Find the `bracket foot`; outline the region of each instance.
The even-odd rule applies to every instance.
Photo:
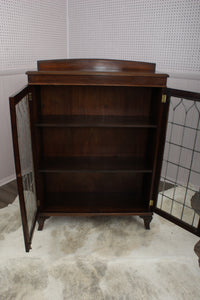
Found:
[[[144,225],[145,229],[150,230],[150,223],[153,218],[151,214],[150,216],[140,216],[140,219],[141,217],[144,221]]]
[[[42,216],[38,217],[38,221],[37,219],[38,225],[38,231],[42,231],[43,229],[45,220],[49,218],[48,216]]]

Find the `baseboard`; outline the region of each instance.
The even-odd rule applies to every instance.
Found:
[[[16,175],[14,174],[11,175],[2,179],[0,179],[0,186],[2,186],[16,179]]]

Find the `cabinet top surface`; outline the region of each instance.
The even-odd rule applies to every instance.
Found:
[[[167,74],[155,73],[142,72],[124,71],[123,72],[117,71],[98,72],[94,71],[75,71],[67,70],[65,71],[27,71],[26,74],[29,75],[54,75],[58,76],[61,75],[79,76],[77,75],[90,76],[113,76],[113,77],[117,76],[128,77],[126,76],[137,77],[159,77],[163,77],[165,78],[169,76]]]
[[[155,73],[155,64],[151,63],[129,61],[105,59],[67,59],[63,60],[38,61],[38,71],[29,71],[26,73],[28,76],[29,84],[33,84],[76,85],[116,85],[139,86],[158,86],[165,87],[166,85],[167,74],[161,74]]]

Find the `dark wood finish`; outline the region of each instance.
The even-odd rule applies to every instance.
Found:
[[[27,86],[24,87],[24,88],[17,93],[9,97],[10,105],[10,109],[14,108],[17,103],[18,105],[19,101],[20,101],[26,96],[27,96],[29,91],[29,87]],[[12,110],[11,111],[12,113]]]
[[[151,112],[154,99],[152,99],[152,89],[147,87],[126,87],[118,86],[114,88],[107,86],[41,86],[41,99],[40,97],[41,109],[40,115],[42,119],[47,116],[64,116],[68,117],[79,116],[94,116],[105,117],[109,116],[116,117],[121,116],[126,118],[129,117],[141,118],[145,120],[152,117],[155,108]]]
[[[147,230],[150,230],[150,223],[152,219],[152,218],[151,214],[150,216],[146,216],[142,215],[140,216],[144,221],[144,225]]]
[[[40,134],[38,134],[37,127],[36,129],[35,123],[39,121],[39,113],[37,113],[41,111],[41,105],[40,101],[37,100],[40,99],[40,88],[39,86],[35,87],[30,86],[32,87],[29,87],[31,94],[31,99],[32,99],[29,104],[30,111],[31,133],[32,140],[33,156],[34,172],[36,185],[37,201],[37,208],[42,207],[42,203],[41,199],[43,199],[44,195],[44,193],[41,174],[39,173],[40,159],[43,150],[42,147],[43,144],[42,139]]]
[[[162,89],[166,87],[167,74],[155,74],[155,64],[147,63],[98,59],[80,59],[76,60],[38,61],[38,72],[27,72],[29,83],[29,89],[32,94],[32,103],[30,107],[35,174],[39,212],[37,217],[39,221],[39,231],[43,228],[45,217],[55,215],[138,215],[144,219],[145,228],[148,229],[153,214],[149,203],[151,196],[156,197],[163,147],[163,141],[168,103],[166,104],[161,103]]]
[[[157,124],[148,118],[136,117],[111,116],[88,116],[80,115],[76,116],[56,115],[49,115],[41,118],[38,123],[36,123],[37,128],[38,127],[114,127],[141,128],[156,128]]]
[[[79,60],[66,60],[38,61],[38,71],[31,72],[27,72],[29,84],[36,85],[34,84],[45,85],[84,85],[119,86],[135,86],[166,87],[166,78],[169,76],[165,74],[155,74],[155,64],[139,62],[122,61],[112,60],[99,60],[95,59],[91,60],[77,59]]]
[[[137,216],[139,212],[143,212],[146,210],[146,206],[143,202],[142,195],[132,192],[98,192],[76,192],[66,193],[62,192],[56,193],[50,192],[45,195],[48,199],[44,208],[44,212],[52,212],[63,213],[63,205],[65,208],[65,212],[72,214],[81,214],[83,213],[89,215],[90,213],[109,214],[115,213],[115,215],[119,215],[122,213],[127,213],[131,214],[136,212]]]
[[[49,158],[42,159],[39,168],[39,172],[43,173],[56,172],[95,172],[93,171],[100,172],[123,172],[150,173],[152,172],[152,163],[148,160],[144,162],[144,159],[140,159],[132,157],[47,157]]]
[[[145,175],[147,177],[151,175],[149,174],[123,172],[119,171],[118,173],[114,172],[94,172],[66,172],[44,173],[44,180],[46,187],[46,191],[51,192],[84,192],[120,192],[135,192],[143,194],[147,191],[142,191],[142,181]],[[148,202],[147,199],[143,199],[144,202]]]
[[[156,140],[156,145],[154,151],[155,151],[154,162],[152,178],[152,182],[151,186],[150,197],[153,201],[153,205],[152,210],[156,207],[157,202],[157,198],[159,187],[160,177],[161,173],[163,156],[164,150],[165,141],[167,125],[168,116],[169,108],[169,97],[167,96],[165,105],[162,105],[162,103],[159,103],[157,109],[159,109],[158,120],[158,130]],[[160,91],[160,98],[162,95],[162,91]]]
[[[19,197],[21,216],[23,228],[23,232],[25,244],[25,249],[27,253],[30,249],[30,242],[31,238],[28,227],[28,223],[25,205],[25,202],[23,190],[22,175],[21,171],[20,158],[19,150],[18,137],[17,130],[16,109],[16,104],[26,96],[28,95],[28,87],[25,87],[22,91],[17,94],[16,95],[9,98],[10,104],[11,121],[12,129],[13,143],[14,153],[15,165],[17,181]]]
[[[63,211],[63,208],[62,211],[55,211],[53,207],[52,206],[52,210],[48,211],[45,211],[44,208],[42,212],[41,210],[40,216],[89,216],[99,216],[97,217],[106,216],[136,216],[141,215],[148,216],[152,216],[152,212],[147,212],[141,211],[143,212],[134,211],[124,212],[120,211],[116,212],[82,212],[75,212]]]
[[[153,87],[166,87],[166,80],[167,76],[163,74],[151,74],[145,73],[147,74],[130,73],[112,72],[108,73],[78,72],[61,72],[39,71],[33,72],[27,72],[29,84],[32,85],[86,85],[91,86],[89,85],[100,86],[130,86]]]
[[[185,99],[190,100],[194,100],[199,102],[200,100],[200,93],[198,93],[182,90],[168,88],[166,89],[166,93],[170,98],[171,96]]]
[[[12,203],[14,201],[18,194],[17,186],[17,182],[16,179],[0,187],[0,209],[5,207]],[[65,172],[67,168],[62,166],[61,167],[63,158],[62,160],[62,157],[60,162],[59,162],[53,160],[53,161],[46,164],[42,162],[42,166],[45,167],[45,165],[48,169],[48,172],[51,172],[58,171],[58,167],[59,166],[60,172],[62,167],[64,172]],[[170,189],[174,187],[174,185],[166,182],[163,187],[163,181],[160,181],[159,188],[159,192]],[[150,172],[150,169],[142,170],[140,171],[142,172]],[[45,168],[40,170],[40,172],[46,172]],[[199,213],[200,209],[197,208],[196,212]],[[93,168],[91,164],[89,162],[90,167]],[[86,166],[87,166],[87,157],[86,159]],[[71,160],[72,159],[69,159],[69,165]],[[127,163],[127,168],[128,166],[128,161]],[[123,169],[123,164],[121,166]],[[100,161],[99,163],[102,165]],[[73,164],[74,166],[77,164]],[[98,170],[98,166],[96,169]],[[58,164],[58,166],[57,167],[57,162]],[[85,169],[88,167],[83,168]],[[128,171],[128,167],[127,170],[125,171]],[[150,166],[147,167],[150,168]],[[138,172],[140,172],[139,169]],[[78,162],[77,165],[78,167]],[[82,164],[81,162],[80,165]],[[6,194],[3,193],[5,192]],[[163,189],[164,186],[164,190]]]
[[[43,229],[45,220],[49,218],[48,216],[39,216],[37,221],[38,223],[38,231],[42,231]]]
[[[47,157],[84,156],[109,156],[107,157],[118,156],[123,157],[128,156],[132,156],[136,158],[142,158],[146,159],[146,155],[151,159],[154,146],[153,135],[155,134],[155,130],[142,128],[137,129],[133,128],[94,128],[70,128],[42,128],[40,131],[43,141],[43,158]],[[152,143],[148,145],[149,137],[151,137]]]
[[[151,63],[131,61],[120,60],[106,59],[59,59],[57,60],[42,60],[37,62],[39,72],[40,71],[63,71],[67,70],[72,71],[79,71],[106,72],[110,71],[115,72],[120,72],[133,71],[145,73],[155,73],[155,64]]]

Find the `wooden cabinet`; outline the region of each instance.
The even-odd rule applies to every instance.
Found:
[[[10,98],[11,115],[16,169],[26,250],[29,251],[36,220],[39,222],[39,229],[42,229],[45,218],[52,216],[69,215],[137,215],[143,218],[147,230],[152,217],[153,205],[157,198],[168,111],[168,103],[163,95],[166,84],[167,74],[155,74],[155,64],[127,61],[92,59],[74,59],[66,60],[38,61],[38,71],[28,72],[28,86],[21,92]]]

